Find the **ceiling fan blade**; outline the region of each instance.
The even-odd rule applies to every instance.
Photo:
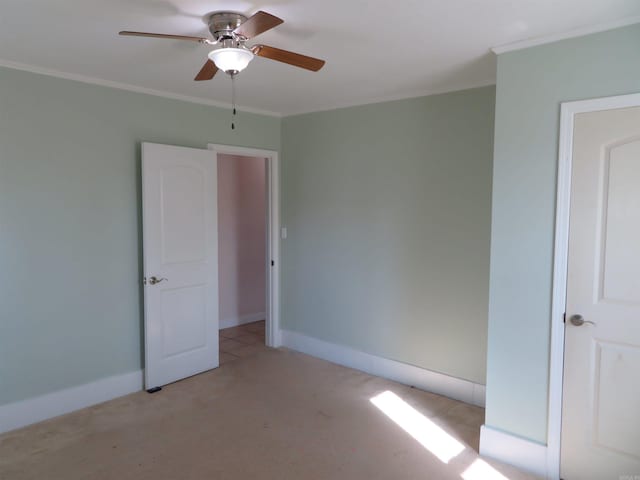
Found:
[[[283,23],[283,20],[275,16],[263,11],[258,11],[233,31],[235,34],[240,35],[246,38],[252,38]]]
[[[207,61],[199,72],[193,80],[198,81],[210,80],[214,77],[218,70],[218,69],[214,62],[208,59]]]
[[[207,43],[211,41],[207,38],[203,37],[188,36],[167,34],[151,33],[147,32],[125,31],[120,31],[118,35],[125,36],[137,36],[144,37],[161,38],[170,39],[185,40],[202,43]]]
[[[307,56],[265,45],[256,45],[251,48],[254,55],[263,57],[285,63],[312,71],[319,71],[324,65],[326,61],[323,60]]]

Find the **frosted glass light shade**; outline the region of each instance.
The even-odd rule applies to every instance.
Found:
[[[232,72],[236,73],[242,71],[247,66],[254,56],[250,50],[241,48],[221,48],[216,50],[211,51],[208,56],[215,64],[219,69],[225,72]]]

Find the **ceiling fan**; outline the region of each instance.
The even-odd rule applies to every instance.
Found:
[[[208,53],[209,58],[195,78],[196,81],[211,80],[219,69],[233,77],[246,67],[255,55],[313,71],[319,71],[326,61],[262,44],[247,46],[246,41],[283,23],[282,19],[263,11],[259,11],[249,18],[236,12],[221,11],[212,13],[208,18],[208,25],[213,39],[201,37],[130,31],[120,31],[120,35],[171,39],[192,41],[211,46],[218,46]]]

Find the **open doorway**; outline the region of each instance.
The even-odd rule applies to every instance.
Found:
[[[267,223],[268,211],[267,160],[263,157],[247,156],[217,153],[218,182],[218,217],[219,311],[219,359],[221,365],[256,353],[265,348],[266,338],[267,274]]]
[[[281,343],[279,330],[279,220],[278,153],[273,151],[214,145],[209,145],[208,150],[150,143],[142,144],[142,179],[145,363],[145,389],[153,389],[217,367],[219,363],[218,208],[217,155],[224,154],[259,157],[266,165],[264,194],[266,198],[265,265],[264,343],[270,347],[278,347]]]
[[[220,212],[219,248],[220,342],[220,364],[252,354],[259,348],[280,346],[279,321],[279,194],[279,171],[278,154],[274,151],[214,144],[209,144],[208,149],[215,151],[218,162]],[[236,342],[245,343],[241,347]],[[230,353],[233,357],[221,353]]]

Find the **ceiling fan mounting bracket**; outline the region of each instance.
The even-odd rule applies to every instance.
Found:
[[[208,23],[209,29],[214,39],[214,41],[219,42],[226,39],[236,39],[237,35],[232,32],[248,19],[246,16],[239,13],[226,11],[213,12],[209,17]]]

